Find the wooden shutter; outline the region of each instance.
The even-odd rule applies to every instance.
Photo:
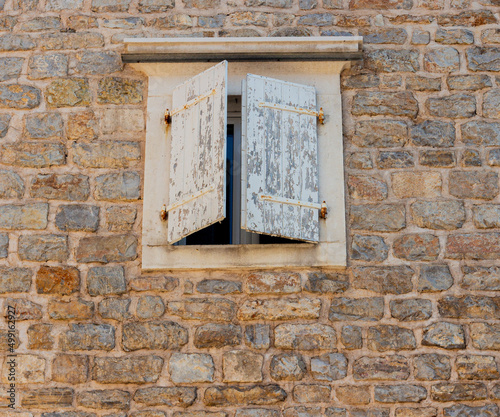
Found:
[[[242,191],[242,228],[254,232],[300,240],[315,242],[319,242],[319,223],[318,164],[316,102],[316,93],[313,87],[248,74],[243,88]]]
[[[227,86],[227,60],[201,73],[175,88],[173,92],[173,108],[172,113],[170,174],[168,216],[168,242],[173,243],[195,232],[223,219],[225,214],[226,128]]]

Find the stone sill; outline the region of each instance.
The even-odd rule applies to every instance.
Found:
[[[147,62],[207,62],[224,60],[237,61],[314,61],[318,60],[325,61],[349,61],[362,59],[363,38],[358,36],[330,36],[328,37],[302,37],[268,38],[251,37],[247,38],[128,38],[123,41],[126,47],[126,52],[121,55],[124,63]]]

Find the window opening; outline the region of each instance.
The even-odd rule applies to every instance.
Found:
[[[226,218],[220,222],[215,223],[188,236],[175,243],[174,246],[195,245],[223,245],[248,244],[302,243],[300,241],[273,236],[249,232],[241,228],[241,193],[242,189],[241,180],[241,96],[228,96],[228,111],[226,145]]]

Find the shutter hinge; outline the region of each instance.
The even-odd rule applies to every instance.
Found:
[[[318,120],[320,124],[324,124],[325,117],[324,112],[322,107],[320,107],[320,109],[318,113]]]
[[[160,212],[160,217],[162,221],[166,221],[168,217],[168,213],[166,209],[166,205],[163,205],[162,210]]]
[[[319,217],[323,219],[326,219],[327,213],[327,208],[326,201],[322,201],[324,202],[321,204],[320,214],[319,212]]]

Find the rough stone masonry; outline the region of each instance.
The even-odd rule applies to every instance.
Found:
[[[0,0],[0,307],[16,307],[16,410],[8,409],[7,321],[0,322],[0,416],[10,417],[490,417],[500,416],[500,190],[500,1],[494,0]],[[121,63],[124,37],[322,36],[320,35],[363,35],[364,59],[342,74],[349,267],[345,270],[301,270],[141,273],[140,235],[147,78]]]

